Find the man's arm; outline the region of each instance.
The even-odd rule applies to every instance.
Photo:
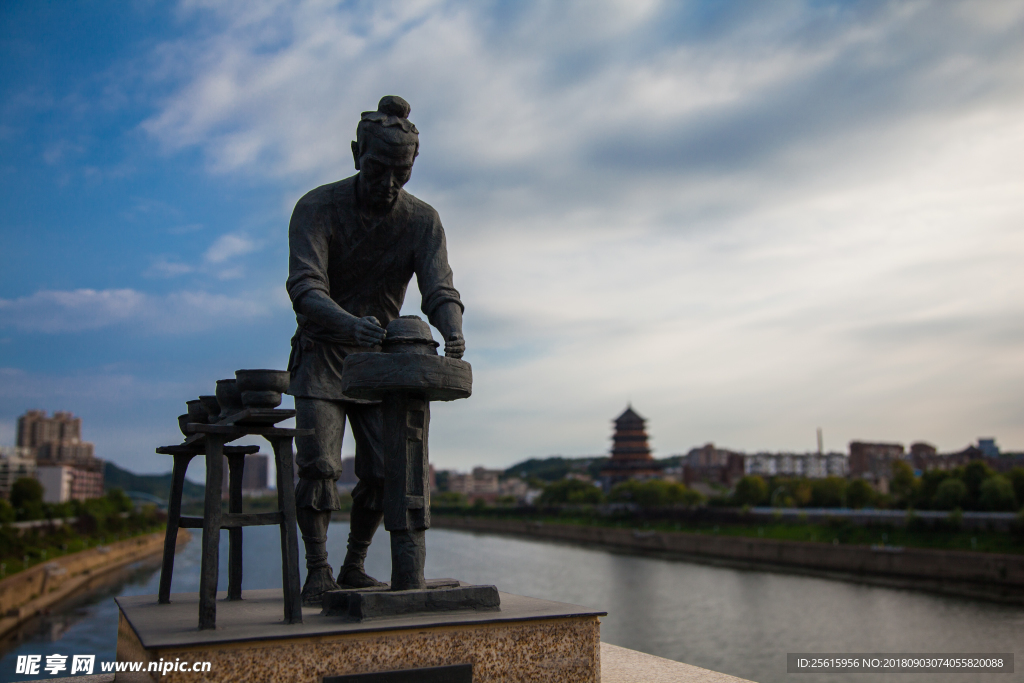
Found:
[[[310,290],[303,294],[294,304],[295,310],[339,337],[351,339],[356,346],[368,347],[380,344],[385,335],[385,330],[379,325],[379,321],[373,316],[358,318],[343,309],[327,295],[318,290]]]
[[[462,332],[462,309],[459,304],[452,301],[448,301],[434,309],[429,317],[430,321],[441,333],[445,340],[445,356],[460,359],[465,353],[465,342]]]
[[[466,349],[462,331],[463,308],[458,291],[454,288],[452,271],[448,263],[446,243],[444,232],[437,214],[431,207],[423,205],[429,213],[429,225],[423,232],[415,251],[414,266],[418,284],[422,297],[421,310],[426,313],[431,324],[440,331],[445,341],[445,356],[461,359]]]
[[[289,275],[286,286],[295,311],[339,338],[358,346],[372,346],[379,343],[385,334],[375,317],[358,318],[343,309],[331,299],[328,272],[329,249],[331,230],[319,203],[312,196],[315,191],[297,203],[289,225]]]

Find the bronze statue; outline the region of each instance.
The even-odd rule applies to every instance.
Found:
[[[315,429],[315,435],[295,439],[299,481],[295,492],[298,523],[306,549],[307,577],[301,594],[304,604],[319,605],[324,592],[342,587],[365,588],[381,584],[365,573],[363,563],[370,543],[384,513],[384,423],[380,402],[349,397],[342,392],[343,359],[351,353],[380,350],[388,323],[398,317],[410,279],[415,273],[422,298],[421,309],[444,337],[445,355],[458,360],[466,350],[461,328],[463,308],[447,258],[445,236],[436,210],[402,189],[410,177],[418,149],[418,129],[407,119],[411,107],[401,97],[385,96],[376,111],[363,113],[351,146],[357,175],[313,189],[297,202],[289,226],[289,275],[286,286],[298,319],[288,366],[291,375],[290,392],[295,398],[297,429]],[[341,448],[346,418],[355,438],[355,472],[359,480],[354,492],[347,552],[335,582],[326,551],[326,535],[331,512],[341,507],[336,482],[341,473]]]

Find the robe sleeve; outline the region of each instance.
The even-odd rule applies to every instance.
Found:
[[[464,310],[459,293],[453,286],[453,273],[449,265],[444,232],[438,215],[432,208],[426,207],[430,210],[425,212],[423,228],[414,255],[414,266],[418,286],[422,296],[421,311],[429,317],[441,305],[448,302],[455,303]]]
[[[312,290],[321,291],[330,296],[330,287],[328,273],[328,260],[331,235],[330,226],[322,206],[310,200],[308,196],[298,202],[293,212],[289,226],[289,274],[286,284],[287,291],[294,306],[304,294]]]

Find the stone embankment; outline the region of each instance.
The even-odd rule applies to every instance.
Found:
[[[24,621],[48,609],[60,601],[70,597],[107,572],[162,552],[164,532],[157,532],[63,556],[20,572],[0,581],[0,638]],[[180,546],[191,537],[183,528],[179,533],[177,541]]]
[[[846,545],[674,532],[644,531],[632,529],[564,524],[550,524],[526,520],[502,520],[461,516],[437,515],[432,518],[433,527],[518,535],[526,537],[596,545],[630,552],[664,554],[690,559],[830,576],[877,584],[916,588],[954,594],[1024,603],[1024,555],[1020,555],[883,546]]]

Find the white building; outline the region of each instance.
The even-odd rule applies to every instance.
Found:
[[[70,501],[74,479],[74,472],[71,466],[50,466],[38,467],[36,471],[36,477],[43,488],[43,501],[47,503],[61,503]]]
[[[830,476],[845,477],[848,471],[848,455],[841,453],[769,453],[764,452],[744,456],[744,474],[749,475],[759,475],[763,477],[780,476],[789,476],[813,478],[824,478]]]
[[[31,449],[14,446],[15,447],[0,447],[0,496],[9,500],[12,485],[20,478],[31,478],[35,476],[36,466],[36,461],[32,454]]]

